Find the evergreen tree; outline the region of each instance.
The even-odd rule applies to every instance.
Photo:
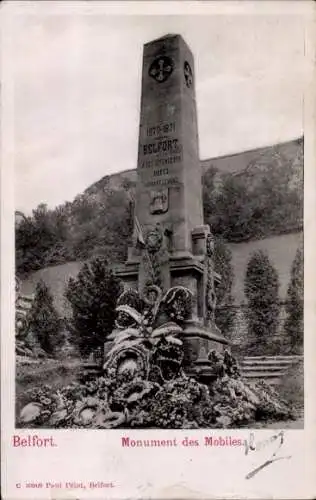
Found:
[[[30,317],[29,328],[42,349],[48,354],[52,355],[56,353],[63,341],[63,336],[61,332],[62,326],[61,320],[53,304],[53,298],[46,284],[42,281],[37,283],[34,299],[30,313]]]
[[[288,335],[290,342],[290,347],[293,352],[298,352],[303,344],[303,322],[304,300],[304,280],[303,257],[303,247],[298,247],[294,260],[292,264],[290,281],[287,292],[286,309],[287,316],[284,324],[284,328]]]
[[[93,352],[102,347],[106,337],[112,330],[114,326],[116,301],[122,290],[120,282],[109,268],[106,260],[102,258],[96,258],[89,263],[85,263],[81,269],[76,279],[70,278],[65,293],[66,297],[70,303],[72,311],[72,317],[70,321],[70,325],[73,341],[78,347],[81,354],[85,356]]]
[[[215,314],[216,318],[216,324],[220,329],[224,335],[230,338],[234,322],[235,314],[235,310],[233,305],[232,288],[234,277],[232,262],[232,254],[229,248],[221,238],[216,238],[215,242],[214,263],[215,271],[219,273],[221,277],[221,281],[217,287],[216,291],[217,305]]]
[[[253,253],[249,260],[247,267],[244,289],[248,304],[247,312],[248,328],[249,334],[255,336],[256,348],[266,347],[273,338],[276,333],[278,327],[279,313],[279,301],[278,297],[279,287],[279,281],[277,272],[269,260],[268,255],[260,250]]]

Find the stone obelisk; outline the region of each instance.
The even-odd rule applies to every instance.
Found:
[[[138,178],[136,200],[136,215],[145,232],[157,222],[172,232],[172,253],[181,252],[192,253],[192,240],[191,233],[194,228],[203,224],[203,216],[201,182],[201,172],[199,160],[194,65],[192,53],[180,35],[168,35],[144,45],[138,158],[137,169]]]
[[[127,288],[137,288],[142,295],[148,282],[156,284],[163,292],[174,286],[183,286],[190,289],[195,300],[192,318],[183,329],[184,363],[190,373],[206,374],[210,368],[206,355],[212,349],[223,349],[228,342],[221,336],[214,320],[214,311],[216,302],[215,289],[216,282],[219,278],[214,271],[212,237],[208,226],[203,225],[202,183],[199,156],[194,63],[191,51],[180,35],[167,35],[144,45],[143,57],[141,103],[138,153],[136,195],[134,211],[134,245],[129,249],[127,262],[116,272]]]
[[[148,250],[154,254],[160,247],[164,249],[165,262],[163,271],[162,288],[166,289],[171,286],[181,285],[190,288],[196,299],[195,315],[201,318],[205,317],[205,271],[206,239],[209,227],[203,225],[202,187],[198,145],[198,137],[194,61],[191,51],[181,36],[171,34],[148,43],[144,45],[142,73],[142,81],[135,209],[135,221]],[[129,251],[128,259],[125,265],[118,273],[125,283],[126,287],[136,287],[141,291],[148,278],[145,268],[142,263],[142,252],[135,244]]]

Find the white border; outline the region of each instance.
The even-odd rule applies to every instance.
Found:
[[[13,449],[11,443],[14,427],[14,224],[13,160],[14,156],[13,127],[14,106],[13,97],[14,82],[10,64],[11,20],[16,15],[47,13],[78,13],[85,15],[100,13],[112,15],[150,15],[163,14],[202,15],[283,13],[301,15],[306,21],[306,61],[315,61],[315,12],[313,2],[296,1],[280,2],[161,2],[6,2],[2,8],[2,34],[1,67],[2,71],[1,176],[1,362],[2,414],[2,483],[4,500],[26,498],[200,498],[267,498],[313,498],[316,492],[316,484],[314,479],[316,442],[315,423],[315,343],[316,281],[314,240],[316,204],[315,199],[316,176],[315,161],[315,74],[309,73],[304,102],[305,156],[304,223],[305,237],[305,429],[301,431],[286,431],[285,452],[293,457],[270,466],[251,481],[245,481],[245,474],[263,459],[257,456],[245,457],[241,449],[178,448],[174,449],[121,449],[119,438],[123,435],[157,438],[164,436],[176,437],[179,441],[188,435],[193,439],[202,439],[206,435],[228,435],[249,438],[249,431],[137,431],[95,431],[73,430],[52,432],[58,443],[58,447],[50,450],[36,449]],[[115,482],[117,486],[110,490],[35,490],[16,489],[15,484],[26,480],[71,480]],[[258,440],[271,436],[272,431],[260,430],[255,433]],[[46,436],[47,432],[37,430],[36,434]]]

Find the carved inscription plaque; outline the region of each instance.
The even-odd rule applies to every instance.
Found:
[[[182,146],[177,136],[176,122],[162,122],[146,127],[146,135],[144,139],[140,144],[140,156],[142,159],[140,166],[142,179],[145,185],[149,187],[160,186],[170,186],[179,182],[177,174],[177,166],[182,162]]]

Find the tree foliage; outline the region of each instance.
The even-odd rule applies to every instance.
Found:
[[[58,349],[61,348],[63,342],[62,327],[62,322],[53,304],[53,298],[47,286],[43,281],[39,281],[36,287],[34,300],[30,312],[30,316],[29,329],[42,349],[48,354],[52,355],[57,354]]]
[[[251,239],[258,239],[275,234],[280,234],[301,229],[303,221],[303,180],[301,174],[303,169],[302,144],[297,149],[297,154],[294,159],[287,156],[275,146],[269,153],[261,154],[249,163],[244,170],[219,174],[213,165],[203,175],[203,196],[205,223],[209,224],[215,234],[220,235],[229,242],[245,241]]]
[[[248,302],[247,313],[248,327],[249,333],[255,337],[255,341],[258,346],[266,346],[271,340],[276,333],[278,327],[279,313],[279,281],[277,272],[269,260],[268,255],[264,252],[260,250],[253,253],[248,262],[244,286],[245,295]]]
[[[112,330],[114,326],[116,301],[122,290],[120,282],[109,268],[107,262],[104,258],[95,258],[89,263],[84,264],[76,278],[70,278],[65,293],[65,295],[70,304],[72,311],[72,317],[70,321],[70,325],[73,342],[78,346],[79,350],[82,355],[87,355],[99,348],[102,348],[105,338]]]
[[[215,243],[214,261],[215,271],[219,273],[221,277],[221,281],[216,289],[217,306],[216,311],[216,323],[224,335],[230,337],[231,334],[235,316],[235,311],[233,305],[232,288],[234,277],[232,262],[232,255],[231,251],[225,242],[220,238],[216,238]]]
[[[304,301],[304,267],[303,262],[304,258],[303,253],[303,246],[300,246],[297,250],[295,257],[292,264],[290,281],[287,292],[286,309],[287,316],[285,320],[284,327],[285,331],[286,331],[290,341],[290,348],[295,352],[301,348],[303,344],[303,323]]]
[[[132,232],[130,216],[131,214],[130,199],[125,185],[114,190],[105,185],[104,190],[99,193],[85,193],[77,196],[73,202],[58,206],[54,210],[48,209],[46,205],[41,204],[34,210],[31,215],[19,221],[16,225],[16,264],[17,274],[22,277],[30,272],[49,266],[77,260],[85,260],[96,256],[111,257],[112,261],[120,262],[126,259],[128,242]]]

